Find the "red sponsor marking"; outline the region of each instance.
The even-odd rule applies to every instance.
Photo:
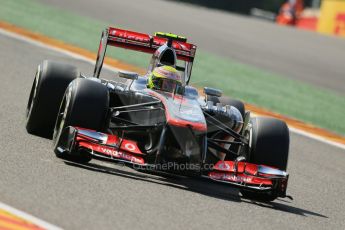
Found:
[[[106,143],[107,145],[111,145],[120,144],[121,141],[121,144],[120,149],[126,151],[136,154],[143,154],[140,150],[135,141],[123,139],[122,142],[119,137],[115,135],[113,135],[102,133],[107,136],[107,140]],[[80,133],[78,133],[78,135],[76,138],[77,141],[94,140],[94,138],[88,136]],[[75,128],[82,130],[87,130],[97,132],[94,130],[86,129],[78,127]]]
[[[108,45],[111,45],[120,47],[139,51],[153,54],[157,50],[154,48],[151,45],[158,47],[163,45],[167,43],[167,40],[168,39],[132,31],[109,27],[109,31],[110,37],[108,41]],[[191,61],[194,56],[196,47],[195,45],[185,42],[177,41],[173,41],[172,45],[176,52],[178,59],[186,61]]]
[[[143,158],[135,156],[129,153],[126,153],[120,150],[121,151],[119,151],[114,148],[109,147],[96,144],[87,142],[88,141],[80,141],[79,144],[80,147],[84,147],[96,152],[115,158],[122,159],[130,161],[134,163],[140,164],[144,164],[145,162]]]
[[[256,174],[258,170],[258,165],[246,162],[238,162],[237,165],[237,171],[235,168],[235,162],[233,161],[218,161],[214,167],[212,168],[215,170],[224,172],[228,172],[245,173],[243,172],[249,173],[252,175],[256,175]]]
[[[258,178],[254,176],[247,175],[242,173],[238,174],[233,173],[221,172],[211,172],[210,171],[209,176],[211,179],[227,181],[239,183],[243,183],[259,185],[272,185],[272,181],[270,179]]]
[[[123,150],[133,153],[138,154],[143,154],[138,147],[136,143],[136,142],[130,140],[126,140],[124,139],[121,144],[120,149]]]

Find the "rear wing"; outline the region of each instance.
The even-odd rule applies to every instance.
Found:
[[[103,31],[100,43],[94,71],[94,77],[98,78],[102,67],[106,51],[108,45],[127,49],[134,50],[147,53],[154,54],[158,48],[167,43],[169,39],[159,36],[159,33],[155,36],[117,28],[109,27]],[[196,51],[196,45],[186,42],[186,40],[176,39],[176,40],[172,38],[172,47],[176,53],[177,59],[192,63],[194,59]]]

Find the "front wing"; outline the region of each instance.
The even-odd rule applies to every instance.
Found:
[[[289,175],[284,171],[268,166],[263,165],[259,165],[246,162],[228,161],[218,161],[214,166],[212,171],[208,173],[207,177],[213,180],[218,182],[227,183],[246,190],[253,190],[258,192],[267,193],[274,193],[281,197],[286,197],[286,192],[288,179]]]
[[[139,165],[143,168],[155,169],[155,165],[146,163],[146,154],[140,151],[139,147],[135,141],[125,139],[115,135],[102,133],[87,129],[68,126],[64,131],[58,141],[55,151],[66,152],[70,154],[77,154],[82,150],[89,152],[94,157],[99,158],[103,158],[117,162],[122,162],[131,165]],[[229,184],[246,190],[250,190],[258,192],[274,192],[280,197],[286,197],[286,193],[288,178],[288,173],[269,166],[259,165],[241,161],[218,161],[213,167],[200,171],[200,175],[205,178],[218,182]]]
[[[97,132],[93,130],[70,126],[65,128],[58,141],[55,151],[64,152],[73,155],[78,155],[80,151],[86,151],[90,153],[92,157],[106,158],[110,160],[127,163],[143,165],[146,165],[143,157],[144,155],[140,150],[136,142],[118,137],[119,136]]]

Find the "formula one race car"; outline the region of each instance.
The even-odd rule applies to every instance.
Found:
[[[27,109],[27,119],[26,128],[29,133],[53,139],[56,157],[80,163],[87,163],[93,158],[121,162],[135,169],[142,171],[201,177],[238,187],[244,197],[269,201],[282,197],[287,197],[286,193],[288,178],[287,169],[289,146],[289,130],[284,122],[273,118],[257,117],[250,117],[250,112],[245,110],[244,105],[241,101],[222,96],[222,92],[217,89],[204,87],[204,96],[200,96],[197,89],[189,85],[196,48],[184,37],[168,33],[157,33],[153,36],[131,31],[109,27],[102,34],[93,76],[88,78],[72,66],[51,61],[44,61],[38,67],[29,98]],[[114,46],[153,54],[147,73],[141,77],[138,73],[120,71],[118,81],[99,79],[106,51],[108,46]]]

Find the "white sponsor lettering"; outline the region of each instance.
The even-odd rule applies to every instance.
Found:
[[[124,147],[126,147],[124,148],[130,151],[132,151],[136,150],[135,144],[134,146],[132,143],[126,143]]]
[[[142,160],[133,156],[119,151],[106,148],[102,147],[99,149],[105,154],[113,157],[116,158],[124,159],[135,163],[142,163]],[[135,148],[136,147],[132,144],[130,144],[131,146]]]

